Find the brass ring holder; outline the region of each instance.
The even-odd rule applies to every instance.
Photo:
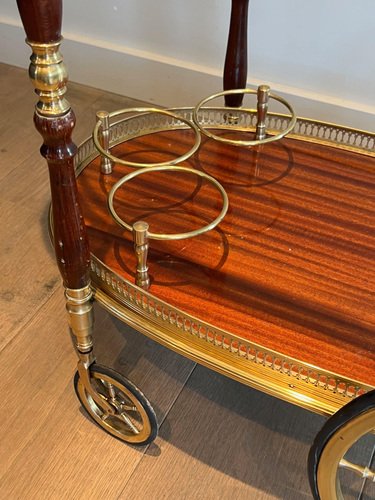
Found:
[[[210,223],[198,229],[189,232],[172,234],[147,232],[148,238],[158,240],[178,240],[190,238],[200,235],[214,228],[222,221],[226,214],[229,206],[228,197],[226,192],[220,183],[216,179],[202,171],[191,168],[171,165],[166,166],[154,166],[147,169],[137,170],[123,177],[117,182],[113,186],[108,195],[108,207],[111,214],[117,223],[128,231],[133,232],[133,227],[121,219],[116,212],[113,205],[113,201],[117,190],[124,184],[139,175],[146,173],[160,171],[168,171],[185,172],[196,175],[208,181],[217,188],[221,195],[223,202],[223,206],[219,215]]]
[[[284,99],[276,94],[270,92],[268,86],[264,85],[255,90],[249,88],[229,90],[214,94],[207,97],[199,102],[193,111],[193,121],[203,134],[217,141],[236,146],[251,147],[273,142],[279,140],[292,131],[297,121],[297,117],[291,105]],[[248,141],[228,139],[215,134],[206,129],[199,121],[199,112],[206,103],[216,98],[235,94],[253,94],[258,95],[258,114],[260,114],[262,104],[266,109],[268,102],[268,98],[278,101],[288,109],[291,115],[290,122],[287,128],[277,134],[266,138],[265,133],[261,135],[257,133],[257,139]],[[264,101],[259,103],[260,90],[263,95]],[[227,110],[238,110],[239,108],[232,108],[228,107]],[[264,113],[264,118],[262,121],[264,122],[266,112],[265,108]],[[243,111],[247,111],[243,108],[240,108]],[[260,126],[264,127],[264,123]]]
[[[184,118],[170,111],[156,108],[138,107],[118,110],[111,113],[106,113],[105,117],[98,115],[98,119],[93,131],[93,141],[97,150],[99,151],[102,156],[112,162],[135,168],[150,168],[162,166],[175,165],[190,158],[198,149],[201,141],[201,137],[199,127],[191,121]],[[189,151],[173,160],[169,160],[164,162],[154,163],[131,162],[117,157],[111,154],[107,148],[103,147],[100,138],[100,131],[102,127],[109,128],[109,119],[128,113],[134,113],[151,114],[156,113],[165,115],[185,124],[188,128],[192,129],[195,135],[195,141],[193,146]],[[169,131],[168,127],[166,127],[166,131]]]
[[[111,214],[114,219],[119,225],[133,234],[134,247],[137,260],[136,273],[136,284],[144,289],[148,289],[150,285],[150,280],[148,274],[147,258],[148,250],[148,239],[161,240],[178,240],[190,238],[200,235],[216,227],[226,215],[229,205],[227,193],[222,186],[216,179],[202,171],[186,167],[171,165],[165,166],[155,166],[144,169],[137,170],[123,177],[117,182],[113,186],[108,195],[108,207]],[[171,234],[150,232],[148,223],[143,221],[137,221],[132,226],[121,219],[118,215],[113,205],[115,195],[118,189],[127,182],[139,175],[152,172],[159,172],[161,171],[167,171],[184,172],[195,175],[208,181],[217,188],[221,195],[223,203],[222,209],[219,215],[210,223],[202,227],[188,232]]]
[[[216,227],[226,215],[229,204],[227,194],[222,186],[216,179],[202,171],[191,168],[175,165],[191,157],[199,148],[201,140],[200,131],[212,139],[228,144],[247,147],[256,146],[276,141],[282,138],[294,128],[297,119],[294,111],[288,102],[278,95],[271,93],[269,85],[260,85],[257,90],[247,89],[235,89],[214,94],[204,99],[194,108],[192,121],[177,115],[171,111],[157,108],[132,108],[120,110],[110,113],[100,111],[97,115],[97,122],[93,132],[93,139],[95,146],[102,156],[102,162],[101,169],[102,173],[110,173],[112,169],[111,162],[133,167],[138,169],[126,175],[114,184],[109,193],[107,202],[109,211],[116,223],[133,234],[135,254],[137,259],[136,274],[136,284],[144,289],[148,289],[150,285],[147,263],[149,239],[160,240],[178,240],[192,238],[202,234]],[[208,181],[220,192],[223,202],[221,211],[217,217],[207,225],[191,231],[171,234],[150,232],[148,222],[140,220],[131,225],[121,219],[114,207],[114,197],[119,188],[132,179],[146,172],[159,172],[161,171],[183,172],[195,175]],[[109,152],[110,144],[109,137],[110,119],[127,113],[137,113],[148,114],[157,113],[168,116],[192,129],[195,134],[195,142],[192,148],[186,153],[172,161],[155,163],[138,163],[125,160],[116,157]],[[257,121],[255,133],[256,140],[249,141],[226,139],[209,131],[199,122],[198,115],[204,104],[216,98],[235,94],[257,94]],[[286,128],[279,133],[267,137],[266,120],[269,99],[276,100],[285,106],[291,114],[290,122]],[[242,111],[255,111],[242,108]],[[229,110],[237,108],[226,107]],[[165,130],[170,129],[167,125]],[[228,130],[232,129],[229,125]]]

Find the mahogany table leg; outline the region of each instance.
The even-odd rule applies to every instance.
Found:
[[[157,422],[155,414],[149,402],[136,386],[119,374],[112,370],[94,363],[92,334],[93,324],[92,293],[90,283],[90,252],[84,220],[79,202],[74,167],[74,157],[77,149],[71,137],[75,122],[75,116],[64,96],[66,91],[67,73],[59,49],[61,38],[62,0],[16,0],[32,53],[29,74],[39,98],[34,115],[35,126],[43,138],[41,154],[46,158],[50,174],[55,252],[58,266],[63,279],[70,326],[75,338],[75,343],[79,359],[77,372],[74,381],[77,396],[90,417],[105,430],[118,438],[136,445],[143,445],[152,441],[157,435]],[[127,412],[136,413],[138,426],[133,423]],[[131,399],[130,409],[125,408],[124,399]]]
[[[231,15],[227,49],[224,70],[224,90],[228,90],[246,87],[247,75],[247,46],[248,16],[248,10],[249,0],[232,0]],[[230,95],[225,97],[226,106],[240,107],[243,100],[243,94]]]
[[[66,90],[67,72],[59,50],[61,38],[62,0],[17,0],[18,7],[32,53],[29,74],[39,98],[35,108],[34,119],[35,126],[43,138],[41,154],[46,158],[49,170],[52,202],[54,240],[57,263],[64,282],[71,328],[76,338],[76,345],[79,353],[92,353],[92,339],[91,334],[93,326],[92,299],[89,274],[90,256],[87,234],[79,202],[73,162],[76,151],[76,147],[72,140],[71,136],[75,123],[75,116],[64,96]]]

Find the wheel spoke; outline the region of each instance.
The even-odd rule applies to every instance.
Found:
[[[97,379],[91,378],[91,380],[92,384],[97,386],[97,391],[100,392],[100,388],[103,391],[107,392],[107,387],[106,383],[102,380],[101,379]]]
[[[139,434],[140,432],[140,430],[135,426],[131,420],[126,414],[127,413],[123,412],[119,414],[119,415],[131,429],[134,434]]]
[[[341,467],[352,471],[361,477],[375,482],[375,474],[372,470],[367,467],[363,467],[352,463],[344,459],[341,459],[339,464],[340,466]]]
[[[131,406],[127,404],[123,403],[120,403],[121,409],[125,411],[138,411],[137,407],[133,405]]]
[[[112,383],[106,382],[106,384],[109,394],[111,400],[114,401],[116,398],[116,394],[115,389]]]
[[[116,399],[115,389],[113,385],[107,382],[106,381],[105,385],[108,390],[110,398],[100,393],[99,394],[103,399],[114,405],[117,411],[117,415],[111,415],[107,413],[103,413],[100,418],[103,422],[107,420],[110,416],[116,416],[124,421],[134,434],[139,435],[140,431],[134,424],[131,419],[126,413],[126,411],[138,411],[137,406],[132,406],[126,405],[123,401],[119,403]]]

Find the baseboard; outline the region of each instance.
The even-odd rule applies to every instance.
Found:
[[[153,53],[131,49],[124,46],[79,36],[75,34],[65,33],[63,48],[63,54],[69,70],[70,80],[108,91],[169,107],[178,106],[192,106],[207,95],[220,91],[222,87],[221,71],[210,67],[197,65]],[[362,103],[336,99],[331,96],[309,92],[303,89],[278,84],[278,82],[263,82],[252,76],[248,86],[268,83],[272,89],[290,102],[299,116],[313,118],[371,131],[375,129],[375,107]],[[22,27],[12,20],[2,18],[0,22],[0,30],[2,41],[0,48],[0,61],[16,66],[27,67],[30,50],[24,45],[24,35]]]

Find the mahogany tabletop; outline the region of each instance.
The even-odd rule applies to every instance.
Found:
[[[182,164],[204,171],[218,180],[226,190],[229,200],[229,212],[217,228],[198,237],[177,241],[150,241],[149,262],[152,294],[177,307],[222,329],[308,363],[370,385],[375,384],[375,313],[374,300],[375,268],[375,159],[357,153],[288,138],[253,149],[226,145],[204,137],[199,152]],[[217,216],[221,208],[221,196],[210,184],[186,173],[144,173],[118,189],[114,205],[119,215],[128,223],[146,219],[152,232],[173,233],[189,231],[205,225]],[[114,183],[134,169],[116,164],[111,175],[101,175],[98,158],[90,163],[79,176],[78,181],[92,252],[116,273],[134,283],[135,260],[131,234],[115,223],[107,209],[107,195]],[[167,161],[189,149],[193,137],[189,130],[174,130],[136,138],[113,148],[113,154],[131,161]]]

